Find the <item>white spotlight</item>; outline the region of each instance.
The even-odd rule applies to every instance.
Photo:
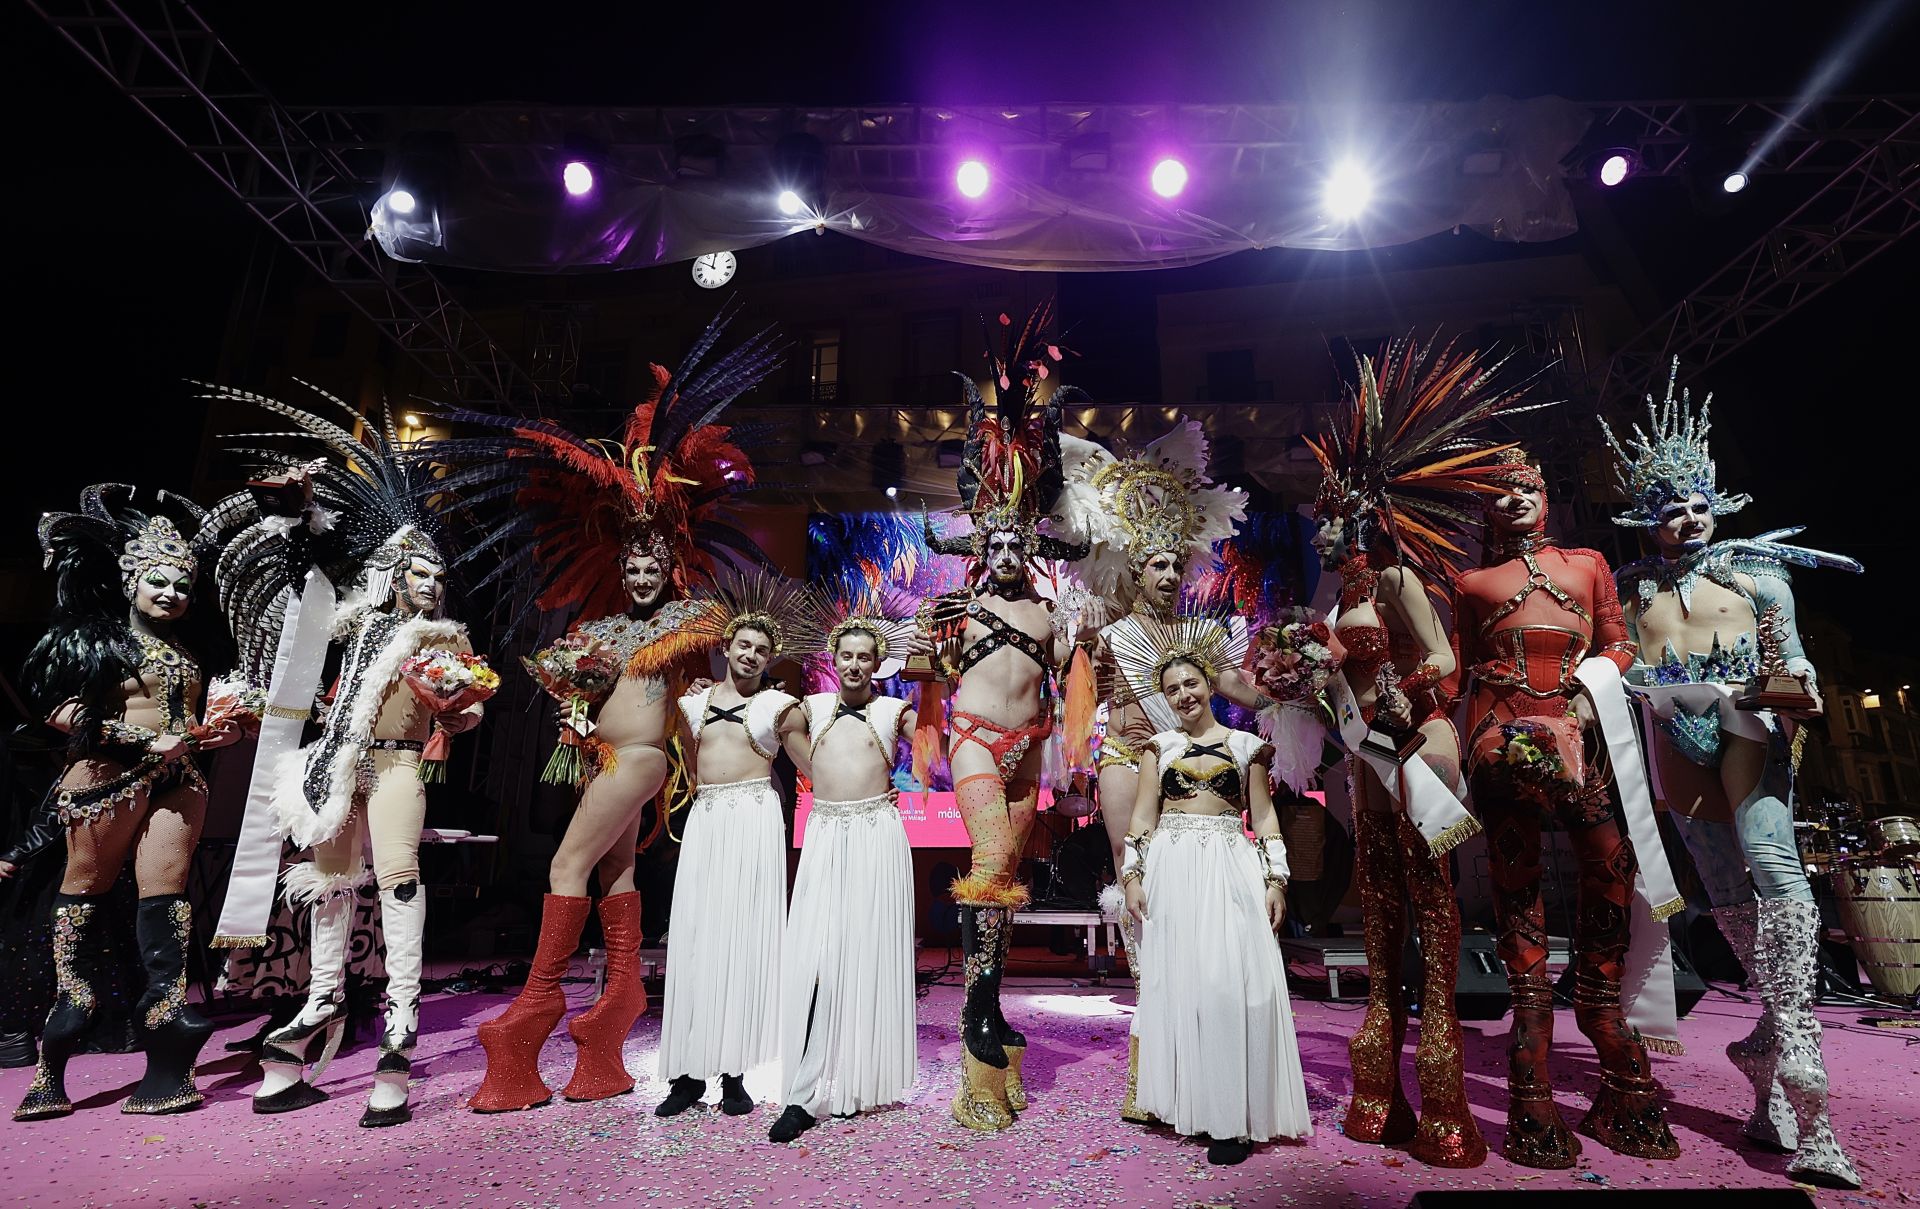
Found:
[[[1369,205],[1373,192],[1373,183],[1369,174],[1361,165],[1349,160],[1337,165],[1327,179],[1324,187],[1323,203],[1336,220],[1350,222],[1359,217]]]
[[[590,192],[594,186],[594,177],[590,166],[582,161],[575,160],[566,164],[563,170],[563,181],[566,191],[573,196],[582,196]]]
[[[1187,185],[1189,178],[1188,170],[1180,160],[1170,157],[1160,160],[1152,169],[1150,181],[1153,191],[1163,198],[1170,199],[1180,194]]]
[[[1611,188],[1618,185],[1625,180],[1629,172],[1630,165],[1626,155],[1614,154],[1605,159],[1600,167],[1599,178],[1601,185]]]
[[[1743,190],[1749,184],[1749,175],[1743,170],[1736,169],[1728,174],[1722,182],[1722,189],[1729,194],[1734,194]]]
[[[886,496],[891,499],[897,498],[898,490],[898,486],[890,486],[885,489]]]
[[[968,160],[960,164],[956,172],[956,185],[960,193],[971,199],[977,199],[987,191],[990,183],[990,173],[986,164],[978,160]]]
[[[796,215],[803,209],[804,203],[798,194],[789,188],[780,192],[776,200],[776,204],[783,215],[792,216]]]
[[[395,188],[388,193],[387,200],[389,209],[396,214],[405,215],[413,213],[417,205],[417,201],[411,192],[403,188]]]

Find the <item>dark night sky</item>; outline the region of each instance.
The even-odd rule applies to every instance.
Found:
[[[698,18],[635,5],[610,18],[596,6],[540,6],[540,12],[591,15],[535,25],[520,4],[325,5],[328,24],[276,22],[274,6],[215,2],[200,9],[268,88],[290,103],[527,100],[582,103],[857,102],[1011,100],[1264,101],[1361,94],[1379,101],[1554,93],[1577,98],[1790,95],[1866,5],[1802,6],[1795,27],[1770,26],[1747,4],[1290,4],[884,5],[784,6],[792,18],[747,24],[745,6]],[[164,485],[190,480],[199,415],[168,425],[173,409],[194,407],[177,380],[211,374],[243,268],[263,239],[253,220],[24,6],[11,6],[9,89],[16,150],[14,243],[16,414],[34,445],[16,445],[0,496],[0,550],[13,557],[31,548],[30,517],[46,506],[69,506],[78,485],[111,476]],[[1709,380],[1720,396],[1722,476],[1758,498],[1732,532],[1805,521],[1808,541],[1860,555],[1882,588],[1914,582],[1894,564],[1910,508],[1906,494],[1916,387],[1905,361],[1916,313],[1901,282],[1920,279],[1920,252],[1909,239],[1722,365]],[[1694,216],[1680,194],[1626,191],[1608,200],[1656,288],[1673,297],[1740,248],[1768,201],[1718,222]],[[1917,90],[1912,2],[1839,85],[1844,92]],[[1818,607],[1841,603],[1857,586],[1831,574],[1804,577],[1804,595]]]

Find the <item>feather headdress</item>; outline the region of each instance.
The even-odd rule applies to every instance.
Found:
[[[1190,577],[1216,542],[1231,537],[1245,514],[1245,495],[1237,489],[1216,484],[1207,476],[1208,444],[1200,423],[1183,418],[1175,427],[1134,455],[1122,458],[1093,442],[1061,436],[1065,484],[1056,511],[1070,531],[1086,535],[1092,550],[1080,569],[1091,591],[1114,600],[1131,593],[1133,581],[1146,561],[1161,553],[1172,554]]]
[[[1616,459],[1614,478],[1634,508],[1612,519],[1620,526],[1657,528],[1663,508],[1672,501],[1700,493],[1708,501],[1712,515],[1719,516],[1736,512],[1752,500],[1747,494],[1723,495],[1717,485],[1717,471],[1708,447],[1711,393],[1702,401],[1696,415],[1692,409],[1690,389],[1675,397],[1680,359],[1673,358],[1664,401],[1656,403],[1650,392],[1647,396],[1647,429],[1634,424],[1630,441],[1623,445],[1603,418],[1599,422]]]
[[[1362,533],[1358,546],[1364,550],[1367,529],[1382,525],[1407,562],[1438,582],[1464,551],[1456,542],[1478,518],[1475,497],[1505,492],[1490,473],[1503,446],[1477,437],[1477,428],[1495,416],[1514,414],[1548,404],[1521,405],[1521,399],[1538,374],[1510,382],[1500,379],[1508,356],[1484,366],[1478,352],[1419,342],[1410,335],[1391,340],[1378,360],[1357,354],[1357,381],[1347,388],[1330,431],[1307,442],[1324,471],[1314,513],[1322,518],[1340,516]]]
[[[633,409],[618,440],[584,438],[551,421],[518,419],[471,411],[444,412],[450,421],[486,428],[485,434],[436,442],[420,454],[455,467],[445,479],[450,489],[470,489],[469,506],[505,498],[512,504],[506,516],[486,526],[463,561],[493,550],[502,556],[481,584],[533,564],[541,610],[580,608],[584,617],[605,616],[626,609],[619,562],[635,548],[671,565],[674,582],[683,592],[712,571],[715,555],[725,550],[748,562],[766,562],[755,541],[725,521],[721,509],[730,498],[754,486],[755,474],[740,431],[715,423],[729,404],[772,374],[785,352],[768,328],[721,355],[712,355],[738,306],[729,306],[710,322],[674,371],[653,364],[650,393]]]
[[[252,404],[295,423],[298,430],[239,434],[233,440],[292,439],[299,443],[293,452],[255,446],[235,446],[262,470],[270,475],[305,479],[311,483],[311,503],[303,512],[309,530],[325,530],[330,538],[315,555],[332,582],[346,585],[346,594],[336,614],[343,624],[364,610],[386,604],[394,581],[413,556],[446,565],[451,551],[439,516],[450,486],[403,446],[389,409],[377,417],[364,417],[342,399],[307,381],[294,379],[360,432],[324,416],[255,392],[205,383],[205,398]],[[280,557],[265,543],[249,542],[222,563],[222,601],[272,602],[305,567],[299,560],[283,560],[276,570],[268,561]],[[235,616],[236,628],[263,623],[248,609]],[[274,525],[290,538],[292,527]]]
[[[1061,406],[1082,393],[1060,382],[1055,368],[1065,357],[1051,329],[1055,316],[1051,299],[1037,307],[1017,330],[1008,314],[997,317],[1006,338],[996,352],[990,328],[983,322],[988,372],[984,387],[962,373],[968,405],[969,430],[957,484],[963,506],[974,522],[971,535],[939,537],[926,525],[927,544],[937,553],[983,559],[988,538],[994,532],[1020,533],[1032,558],[1073,561],[1087,556],[1086,544],[1037,532],[1037,520],[1051,510],[1063,483],[1060,441]]]

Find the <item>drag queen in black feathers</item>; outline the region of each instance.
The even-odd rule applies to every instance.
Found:
[[[131,855],[140,892],[136,929],[148,984],[134,1012],[136,1031],[147,1053],[146,1073],[122,1111],[149,1114],[186,1110],[203,1102],[194,1082],[194,1062],[213,1026],[187,1006],[185,964],[193,915],[184,888],[202,826],[206,795],[199,755],[240,738],[240,718],[204,725],[205,663],[224,648],[216,625],[191,634],[187,620],[218,523],[191,502],[164,492],[143,499],[127,484],[98,484],[83,491],[78,512],[45,514],[38,528],[43,555],[58,579],[53,624],[28,657],[24,680],[33,707],[67,737],[66,767],[53,789],[53,815],[63,829],[68,865],[52,914],[57,994],[47,1022],[36,1076],[14,1116],[21,1121],[62,1116],[74,1111],[64,1085],[65,1066],[98,1007],[104,899]]]

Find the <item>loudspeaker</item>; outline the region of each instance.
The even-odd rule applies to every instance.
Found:
[[[1774,1187],[1752,1188],[1623,1189],[1610,1187],[1606,1192],[1615,1199],[1605,1202],[1609,1209],[1666,1209],[1684,1200],[1693,1209],[1810,1209],[1816,1202],[1802,1189]],[[1561,1189],[1557,1190],[1457,1190],[1416,1192],[1408,1203],[1409,1209],[1487,1209],[1487,1202],[1492,1202],[1491,1209],[1555,1209],[1561,1205],[1591,1207],[1592,1190]]]
[[[1457,1015],[1463,1020],[1498,1020],[1510,1010],[1510,993],[1503,966],[1496,951],[1497,937],[1484,933],[1463,934],[1460,949],[1459,972],[1454,995]],[[1424,979],[1424,959],[1417,944],[1410,936],[1403,958],[1403,990],[1411,1013],[1418,1015]]]
[[[934,863],[929,875],[928,884],[930,896],[922,938],[930,943],[949,945],[958,943],[960,928],[960,908],[951,898],[949,888],[954,880],[960,876],[960,870],[952,863],[941,861]]]

